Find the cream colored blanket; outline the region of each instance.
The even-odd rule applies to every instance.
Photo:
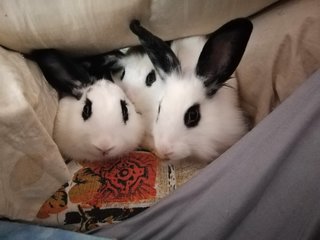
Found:
[[[0,47],[0,150],[0,215],[12,218],[18,218],[28,220],[32,220],[39,209],[39,205],[69,178],[69,172],[56,146],[51,137],[53,128],[53,121],[57,108],[57,98],[55,92],[48,87],[45,80],[37,67],[32,63],[25,60],[20,54],[10,52]]]

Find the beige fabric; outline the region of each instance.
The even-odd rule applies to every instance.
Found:
[[[320,68],[320,0],[294,0],[285,2],[260,14],[253,19],[254,23],[254,30],[244,57],[241,62],[237,71],[237,75],[240,82],[240,90],[244,109],[253,120],[255,125],[261,121],[267,114],[292,93],[295,89],[315,71]]]
[[[58,150],[51,137],[53,126],[53,121],[57,107],[57,98],[52,90],[49,89],[38,69],[33,63],[28,62],[19,54],[7,51],[0,47],[0,141],[0,215],[15,219],[32,220],[43,202],[59,187],[69,178],[69,172]]]
[[[129,30],[129,22],[133,19],[139,19],[149,29],[167,40],[190,35],[208,33],[230,19],[241,16],[248,16],[278,0],[248,0],[244,2],[240,0],[134,0],[127,1],[123,0],[75,0],[71,1],[59,0],[50,1],[38,0],[29,1],[21,0],[0,0],[0,44],[9,48],[25,52],[33,48],[43,48],[52,47],[67,50],[71,52],[96,53],[127,46],[137,44],[137,39]]]

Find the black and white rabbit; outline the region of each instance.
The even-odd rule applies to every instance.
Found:
[[[153,149],[153,143],[152,136],[151,134],[154,120],[155,120],[157,112],[155,108],[159,101],[162,94],[164,82],[160,78],[148,56],[142,48],[142,52],[137,46],[129,49],[127,53],[123,57],[118,59],[117,66],[121,66],[122,70],[117,72],[116,74],[112,74],[112,78],[117,85],[121,87],[135,106],[137,111],[141,112],[144,123],[145,133],[141,146],[148,149]]]
[[[180,61],[169,46],[162,40],[143,28],[137,20],[132,21],[130,25],[131,31],[138,36],[154,67],[164,83],[164,87],[156,107],[157,115],[152,128],[155,151],[159,157],[173,163],[188,158],[192,158],[208,162],[212,161],[244,135],[247,130],[247,125],[242,112],[239,108],[237,88],[228,86],[230,77],[238,65],[243,55],[252,31],[252,23],[247,19],[242,18],[230,21],[214,32],[207,39],[196,60],[186,61],[181,65]]]
[[[144,133],[143,123],[140,114],[137,113],[134,106],[127,97],[120,87],[105,78],[96,79],[89,76],[88,71],[79,64],[59,51],[54,49],[39,49],[31,52],[30,58],[38,64],[46,79],[52,87],[56,89],[60,97],[58,110],[55,121],[54,133],[53,137],[63,155],[68,158],[76,160],[85,160],[92,161],[109,159],[123,154],[135,149],[139,145]]]
[[[94,78],[97,78],[103,76],[110,76],[114,83],[121,87],[133,104],[134,104],[137,111],[142,114],[142,118],[144,123],[145,135],[141,144],[142,148],[153,149],[151,132],[153,123],[157,114],[157,111],[154,106],[158,105],[159,99],[162,93],[164,83],[160,78],[144,49],[140,46],[137,46],[122,50],[124,52],[114,51],[92,56],[89,56],[82,58],[76,60],[85,67]]]

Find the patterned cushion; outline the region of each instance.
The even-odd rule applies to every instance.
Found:
[[[84,232],[105,224],[116,223],[132,217],[146,209],[162,198],[170,193],[190,178],[202,166],[193,163],[174,166],[161,163],[152,153],[144,151],[134,151],[125,156],[110,161],[100,162],[90,162],[72,163],[71,169],[74,169],[74,175],[72,180],[64,185],[43,204],[37,215],[37,222],[46,225],[52,225],[70,229],[72,230]]]

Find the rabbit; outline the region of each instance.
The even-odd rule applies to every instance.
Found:
[[[163,91],[157,98],[157,115],[152,125],[152,132],[155,153],[162,160],[171,164],[178,163],[185,159],[195,159],[202,162],[210,163],[244,135],[248,130],[244,115],[239,106],[236,84],[230,86],[235,79],[230,78],[242,58],[251,34],[253,26],[250,20],[243,18],[239,18],[226,23],[206,38],[197,60],[183,61],[182,65],[173,50],[177,51],[174,47],[170,48],[164,41],[141,26],[139,20],[133,20],[130,24],[130,29],[139,39],[160,78],[164,82]]]
[[[145,130],[145,134],[141,143],[140,147],[151,150],[153,148],[151,132],[152,128],[151,124],[155,118],[158,111],[153,107],[157,105],[159,100],[157,96],[161,96],[161,92],[164,84],[155,70],[147,54],[141,46],[135,46],[124,50],[114,51],[105,53],[98,55],[86,57],[76,60],[88,70],[93,77],[109,76],[115,84],[121,87],[136,108],[137,112],[141,113]]]
[[[159,76],[147,54],[141,46],[135,46],[128,49],[125,55],[118,55],[118,58],[114,67],[111,76],[115,83],[120,86],[131,100],[139,112],[142,113],[145,127],[145,135],[141,145],[144,148],[152,151],[154,149],[154,145],[152,133],[152,125],[156,118],[157,114],[157,107],[164,88],[164,83]],[[199,53],[205,42],[205,37],[201,36],[180,39],[165,43],[169,45],[176,54],[178,58],[185,59],[180,64],[186,68],[190,68],[193,64],[196,55]],[[112,59],[109,52],[104,58]]]
[[[115,52],[108,53],[104,55],[103,60],[97,61],[91,61],[91,65],[95,65],[97,70],[105,68],[101,64],[110,66],[110,63],[105,59],[112,59],[113,69],[111,76],[115,83],[121,87],[134,104],[137,110],[142,113],[145,127],[145,136],[141,146],[146,149],[153,150],[154,146],[152,134],[152,125],[157,115],[157,109],[156,109],[164,88],[164,83],[160,78],[158,74],[144,49],[140,46],[135,46],[129,48],[124,55],[117,54],[117,61],[114,55]],[[179,59],[182,59],[181,66],[187,69],[195,66],[197,59],[206,40],[206,36],[198,36],[164,42],[170,46]]]
[[[160,78],[158,74],[155,70],[147,54],[138,47],[134,47],[129,49],[125,56],[118,61],[118,66],[122,66],[122,70],[112,74],[112,78],[117,85],[121,87],[134,104],[136,108],[142,115],[145,128],[145,134],[140,147],[150,150],[154,148],[151,133],[153,123],[157,114],[155,107],[157,104],[162,93],[164,82]]]
[[[63,155],[67,158],[75,160],[81,160],[94,161],[105,160],[120,156],[138,147],[144,134],[144,129],[141,115],[137,113],[134,106],[119,86],[104,78],[91,78],[88,72],[83,66],[61,52],[55,49],[38,49],[32,51],[30,55],[32,59],[38,64],[48,82],[58,93],[60,98],[55,123],[53,137]]]

